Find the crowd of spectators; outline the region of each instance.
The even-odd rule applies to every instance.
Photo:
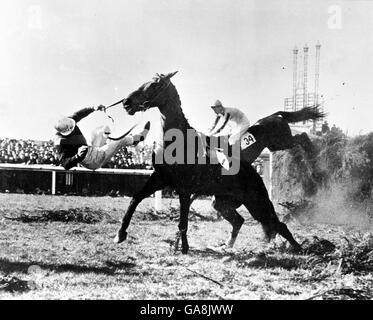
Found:
[[[44,141],[24,140],[10,139],[6,138],[4,139],[0,139],[0,163],[25,164],[39,164],[58,165],[58,164],[53,141]],[[105,168],[128,169],[151,169],[151,161],[152,147],[142,143],[135,147],[124,147],[104,166]]]
[[[117,153],[113,156],[109,162],[104,165],[104,168],[125,169],[152,169],[152,152],[153,148],[147,145],[141,146],[139,145],[135,147],[124,147]]]
[[[52,141],[44,141],[22,140],[11,139],[5,138],[7,139],[0,139],[0,163],[7,163],[30,164],[57,164],[55,155],[54,146]]]

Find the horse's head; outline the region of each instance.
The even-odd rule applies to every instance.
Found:
[[[163,94],[170,85],[170,80],[178,71],[165,75],[161,74],[157,74],[152,80],[144,84],[138,89],[130,94],[127,98],[123,100],[123,105],[127,112],[132,115],[139,111],[145,111],[150,108],[158,106],[162,102]]]

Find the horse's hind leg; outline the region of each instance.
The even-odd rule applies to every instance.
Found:
[[[225,219],[232,225],[232,230],[231,235],[229,239],[226,244],[228,247],[232,248],[237,238],[239,232],[244,221],[243,217],[234,209],[238,207],[237,204],[234,204],[226,199],[215,197],[212,203],[212,205],[223,217]]]
[[[279,222],[277,229],[278,233],[287,240],[288,240],[295,250],[300,251],[302,250],[302,248],[300,244],[296,241],[287,227],[285,223]]]
[[[288,241],[293,247],[295,249],[300,252],[302,248],[301,248],[300,244],[296,241],[291,233],[287,227],[285,223],[279,221],[279,220],[274,209],[272,202],[269,200],[271,208],[272,214],[277,218],[274,220],[278,221],[276,223],[275,229],[276,227],[276,232]]]

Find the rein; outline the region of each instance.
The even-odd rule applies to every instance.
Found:
[[[124,99],[122,99],[114,103],[107,107],[105,107],[104,112],[107,117],[114,123],[114,119],[109,115],[108,115],[106,111],[110,108],[115,106],[123,102]],[[126,133],[125,132],[122,136],[115,138],[109,136],[108,139],[112,140],[113,141],[118,141],[122,139],[130,133],[137,125],[133,125]]]
[[[123,102],[124,99],[122,99],[114,103],[107,107],[105,107],[104,112],[109,119],[114,123],[114,119],[109,115],[108,116],[107,111],[108,109],[113,107]]]
[[[156,96],[151,99],[144,102],[142,106],[143,106],[145,110],[142,111],[144,111],[148,110],[151,106],[151,105],[169,86],[171,82],[172,81],[168,81],[168,83],[163,87],[161,89],[156,95]],[[125,99],[122,99],[118,101],[106,107],[105,106],[104,112],[107,117],[114,123],[114,118],[107,114],[107,110],[122,103]],[[128,134],[133,128],[131,128],[130,131],[125,134],[119,138],[111,138],[111,140],[119,140]]]

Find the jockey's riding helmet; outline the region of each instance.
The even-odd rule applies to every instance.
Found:
[[[211,108],[223,108],[223,105],[220,100],[216,100],[214,104],[214,105],[211,106]]]
[[[213,106],[211,106],[211,107],[216,114],[223,114],[225,113],[225,109],[220,100],[216,100]]]
[[[76,123],[72,118],[64,117],[65,118],[61,118],[54,126],[57,131],[58,132],[62,135],[65,136],[69,135],[74,130]]]

